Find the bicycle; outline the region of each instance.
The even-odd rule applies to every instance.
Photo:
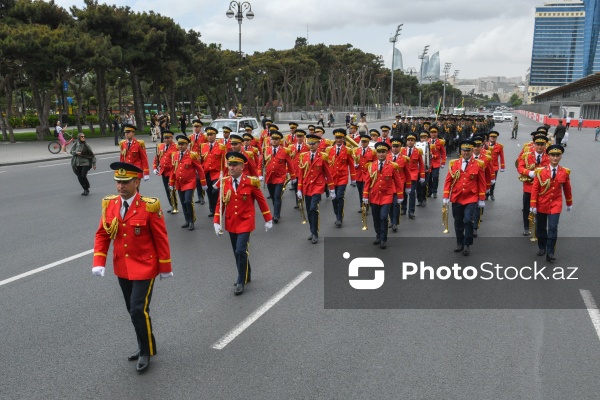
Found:
[[[49,152],[53,154],[57,154],[61,152],[62,146],[62,145],[58,139],[54,139],[48,144],[48,148]],[[67,132],[68,131],[63,130],[63,136],[65,139],[69,138],[65,146],[65,151],[68,153],[72,144],[74,141],[73,135]]]

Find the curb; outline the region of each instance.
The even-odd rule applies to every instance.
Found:
[[[30,164],[40,162],[52,161],[57,160],[69,160],[72,158],[69,154],[69,157],[64,156],[48,158],[43,159],[29,160],[15,162],[1,163],[0,162],[0,167],[6,166],[10,166],[26,164]],[[94,153],[94,155],[103,155],[110,154],[119,153],[119,151],[106,151],[102,152]]]

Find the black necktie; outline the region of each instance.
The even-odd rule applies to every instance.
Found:
[[[537,157],[537,164],[539,165],[541,162],[541,154],[538,154]]]
[[[213,147],[213,143],[210,143],[210,148],[209,152],[212,152]]]
[[[298,144],[297,148],[298,154],[300,152],[301,148],[301,144]]]
[[[128,141],[127,151],[128,150],[129,150],[131,145],[131,141]]]
[[[366,148],[363,148],[362,155],[364,157],[366,152]]]
[[[339,155],[341,147],[337,147],[337,150],[336,155]]]
[[[237,193],[238,184],[238,180],[236,179],[234,179],[234,188]]]
[[[276,156],[277,152],[277,148],[273,148],[273,156]]]
[[[310,156],[311,162],[311,164],[314,160],[314,153],[311,153],[311,158]]]
[[[412,152],[412,148],[409,148],[408,155],[409,159],[411,156]]]
[[[556,168],[552,168],[552,180],[554,180],[556,175]]]
[[[468,164],[468,160],[464,160],[463,163],[464,164],[463,171],[467,170],[466,169]]]
[[[165,148],[165,152],[168,150],[169,146],[169,144],[166,144]]]
[[[180,151],[180,156],[179,160],[181,161],[182,157],[183,159],[184,152],[182,151]]]
[[[394,163],[395,162],[397,158],[397,155],[394,155],[393,158]]]
[[[124,201],[123,206],[125,209],[125,210],[123,214],[123,219],[126,215],[129,207],[129,205],[127,201]]]
[[[383,166],[383,161],[380,161],[379,170],[380,174],[382,172]]]

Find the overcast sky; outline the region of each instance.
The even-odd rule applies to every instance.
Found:
[[[450,74],[459,69],[459,79],[487,76],[524,76],[530,65],[535,7],[543,5],[544,0],[372,0],[368,1],[348,0],[288,0],[284,2],[269,0],[250,0],[255,17],[251,20],[244,18],[242,25],[242,51],[249,54],[270,49],[287,49],[293,47],[296,37],[307,37],[310,44],[350,44],[364,51],[383,56],[386,67],[391,68],[392,46],[389,40],[400,23],[404,24],[396,46],[402,52],[404,68],[419,66],[418,54],[429,44],[429,56],[439,50],[441,66],[446,62],[452,62]],[[153,11],[170,17],[185,29],[193,29],[200,32],[205,43],[221,43],[223,49],[238,50],[238,25],[235,18],[229,19],[225,14],[229,6],[229,1],[207,0],[114,0],[104,2],[129,7],[136,11]],[[56,4],[68,9],[72,4],[83,8],[83,0],[55,0]]]

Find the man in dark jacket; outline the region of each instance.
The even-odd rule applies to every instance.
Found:
[[[555,128],[554,134],[555,140],[555,144],[559,144],[560,145],[564,137],[566,132],[566,128],[563,124],[562,118],[558,120],[559,125]]]

